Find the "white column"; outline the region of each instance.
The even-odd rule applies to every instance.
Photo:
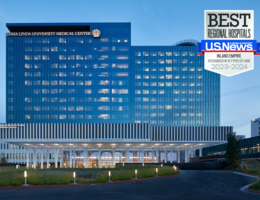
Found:
[[[99,148],[98,158],[99,156],[98,161],[98,166],[96,167],[101,168],[101,150]]]
[[[90,151],[86,150],[86,157],[85,168],[88,168],[89,166],[89,152]]]
[[[115,150],[113,148],[112,153],[112,167],[115,167]]]
[[[131,162],[130,161],[130,153],[128,148],[127,150],[127,163]]]
[[[28,169],[30,164],[29,163],[29,158],[30,150],[31,149],[27,148],[27,159],[26,163],[27,161],[26,165]]]
[[[173,163],[173,149],[171,149],[170,152],[170,162]]]
[[[177,159],[178,159],[177,163],[180,163],[180,150],[178,150],[177,153]]]
[[[86,149],[84,149],[84,168],[88,167],[86,165]]]
[[[36,169],[36,149],[34,149],[33,152],[33,168]]]
[[[70,168],[74,167],[72,165],[72,150],[70,149],[69,153],[70,151],[70,156],[69,154],[70,158]]]
[[[128,150],[125,150],[125,163],[129,162],[127,160],[128,154]]]
[[[144,163],[144,150],[142,148],[142,163]]]
[[[63,161],[63,149],[60,149],[60,168],[63,168],[63,164],[64,166]]]
[[[46,157],[47,155],[46,159],[47,157],[47,169],[49,169],[49,149],[47,149]]]
[[[41,150],[41,154],[40,152],[41,160],[41,169],[43,169],[43,152],[44,152],[42,148]]]
[[[142,162],[141,161],[141,153],[142,152],[138,151],[138,163]]]
[[[202,157],[202,148],[200,148],[199,151],[199,157]]]
[[[156,149],[156,163],[158,163],[158,153],[159,155],[158,149]]]
[[[53,150],[55,151],[55,168],[58,168],[58,149]]]
[[[165,163],[167,163],[167,149],[165,152]]]
[[[73,152],[73,162],[72,167],[75,168],[76,168],[76,153],[74,149]]]
[[[151,150],[151,163],[154,163],[154,152],[155,151]]]
[[[185,163],[189,162],[188,161],[188,149],[185,149]]]

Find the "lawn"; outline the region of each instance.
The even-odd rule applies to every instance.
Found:
[[[242,172],[256,175],[260,178],[260,169],[250,169],[252,170],[248,169],[233,169],[233,171]],[[250,186],[249,189],[256,190],[256,191],[260,191],[260,180],[258,182]]]
[[[89,168],[85,169],[83,168],[79,168],[69,169],[71,168],[63,169],[27,169],[23,167],[16,169],[12,167],[0,167],[0,186],[21,186],[24,182],[24,171],[27,171],[27,183],[31,185],[64,185],[73,183],[73,172],[76,172],[76,182],[80,184],[96,183],[100,183],[107,182],[109,178],[108,175],[108,171],[111,171],[111,180],[114,181],[130,180],[135,178],[135,169],[137,169],[137,178],[147,178],[156,176],[156,166],[126,166],[122,167],[107,169]],[[158,167],[158,176],[162,176],[178,174],[179,172],[174,170],[172,167],[168,167]]]

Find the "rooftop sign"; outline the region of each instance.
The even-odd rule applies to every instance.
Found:
[[[29,36],[29,37],[34,36],[89,36],[92,34],[89,32],[9,32],[11,33],[6,33],[6,36],[24,37]]]

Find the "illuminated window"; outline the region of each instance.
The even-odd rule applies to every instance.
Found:
[[[55,47],[51,47],[51,51],[58,51],[58,47],[56,45]]]
[[[25,85],[30,86],[32,85],[32,81],[29,81],[25,80]]]
[[[158,82],[158,86],[161,87],[165,86],[164,85],[164,82]]]
[[[99,106],[98,109],[99,110],[109,111],[110,110],[110,106]]]
[[[66,119],[66,115],[62,114],[60,115],[59,116],[60,121],[61,120],[65,120]],[[53,153],[53,155],[54,155],[54,154]]]
[[[25,55],[25,60],[32,60],[32,56],[30,55]]]
[[[92,94],[92,90],[90,89],[85,89],[85,94]]]
[[[166,75],[166,79],[172,79],[172,75]]]
[[[172,52],[166,52],[166,56],[172,56]]]
[[[104,120],[110,119],[110,115],[108,114],[100,114],[102,115],[98,115],[98,119],[106,119]]]
[[[160,90],[159,89],[158,94],[164,94],[164,90]]]
[[[109,89],[99,89],[98,92],[99,93],[105,94],[109,94]]]
[[[78,111],[83,111],[83,106],[77,106],[76,109]]]
[[[42,60],[49,60],[49,55],[42,55]]]
[[[144,96],[143,101],[144,102],[149,102],[149,98],[145,98]]]
[[[143,90],[143,94],[149,94],[149,90]]]
[[[64,55],[59,55],[59,60],[66,60],[66,56]]]
[[[172,109],[172,105],[166,105],[165,108],[168,109]]]
[[[60,79],[59,84],[60,85],[66,85],[66,81],[61,81]]]
[[[66,38],[59,38],[59,43],[66,43]]]
[[[84,81],[76,81],[76,85],[84,85],[83,82]]]

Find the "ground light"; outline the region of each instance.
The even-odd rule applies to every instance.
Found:
[[[156,177],[158,177],[158,168],[156,168]]]
[[[75,181],[76,176],[76,172],[73,172],[74,182],[73,184],[77,184]]]
[[[163,164],[161,164],[161,167],[163,167]]]
[[[24,171],[25,184],[22,185],[25,186],[29,186],[29,184],[27,184],[27,171]]]
[[[123,166],[124,168],[124,164],[123,162]]]
[[[144,163],[142,163],[143,168],[144,167]]]
[[[109,178],[108,182],[112,182],[110,178],[111,176],[111,171],[109,171],[108,174]]]
[[[135,169],[135,179],[139,179],[137,177],[137,169]]]

